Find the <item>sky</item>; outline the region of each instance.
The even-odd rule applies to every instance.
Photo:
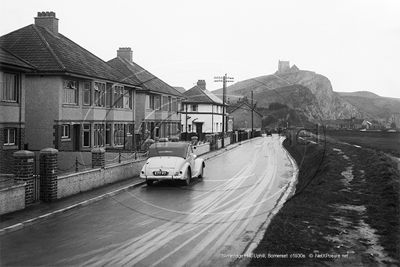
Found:
[[[131,47],[134,57],[134,61],[170,85],[183,87],[187,90],[194,86],[199,79],[205,80],[209,91],[221,88],[223,83],[214,82],[214,77],[226,74],[237,82],[247,79],[275,73],[279,60],[290,61],[290,66],[295,64],[299,69],[313,71],[330,79],[334,91],[341,92],[370,91],[381,96],[400,98],[400,1],[396,0],[235,0],[204,0],[200,1],[180,0],[71,0],[67,1],[27,0],[20,1],[0,0],[0,36],[34,23],[38,11],[54,11],[59,21],[59,32],[103,60],[107,61],[115,57],[119,47]]]

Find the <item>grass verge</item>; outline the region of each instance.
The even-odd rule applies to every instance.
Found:
[[[399,202],[399,173],[395,162],[382,153],[369,149],[358,148],[334,141],[328,141],[325,146],[317,145],[291,145],[285,140],[284,145],[295,159],[299,167],[299,175],[295,195],[288,200],[272,220],[262,240],[253,253],[265,257],[253,258],[248,266],[316,266],[335,263],[331,256],[344,256],[363,262],[361,264],[370,264],[372,260],[368,258],[366,253],[368,245],[359,245],[366,241],[361,238],[352,244],[343,245],[347,232],[359,228],[364,221],[377,231],[380,245],[384,248],[385,253],[393,259],[399,259],[399,241],[400,231]],[[346,209],[338,209],[337,206],[356,207],[366,207],[362,212]],[[351,179],[346,180],[343,174],[347,172],[351,174]],[[353,252],[359,256],[349,255],[349,251]],[[327,257],[317,257],[324,254],[331,255]]]

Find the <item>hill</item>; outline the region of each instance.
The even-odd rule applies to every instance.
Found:
[[[347,93],[343,92],[338,92],[339,95],[348,102],[355,106],[364,117],[381,121],[385,121],[389,123],[395,122],[398,127],[400,124],[400,99],[386,97],[382,97],[373,93],[364,91]]]
[[[349,118],[353,116],[361,118],[362,115],[357,108],[348,102],[332,90],[331,82],[324,76],[311,71],[300,70],[283,73],[277,73],[244,80],[227,87],[227,97],[232,102],[239,98],[244,96],[251,97],[251,91],[255,92],[253,96],[258,102],[258,107],[266,107],[272,100],[285,104],[292,108],[303,111],[310,120],[317,119],[340,119]],[[222,98],[222,89],[214,90],[213,93]]]

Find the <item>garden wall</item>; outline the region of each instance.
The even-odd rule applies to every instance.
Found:
[[[138,161],[126,162],[118,164],[107,166],[103,168],[94,169],[60,176],[56,179],[58,180],[57,185],[58,190],[57,193],[57,198],[62,198],[108,184],[115,182],[120,181],[139,176],[140,171],[146,161],[142,160],[143,161]]]

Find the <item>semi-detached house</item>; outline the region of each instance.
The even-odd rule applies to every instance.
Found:
[[[27,72],[31,72],[35,70],[33,66],[9,52],[0,47],[0,174],[12,173],[12,167],[13,153],[19,150],[24,149],[25,139],[25,76]]]
[[[133,61],[132,52],[131,47],[121,47],[117,52],[117,57],[107,62],[120,71],[127,77],[134,77],[140,81],[140,86],[147,90],[138,91],[136,94],[137,105],[136,106],[136,137],[137,144],[142,144],[144,140],[148,139],[167,138],[175,137],[180,135],[181,117],[180,111],[183,95],[178,91],[139,65]]]
[[[58,20],[53,12],[38,12],[35,23],[22,28],[0,37],[0,47],[8,51],[33,67],[35,71],[26,73],[26,88],[25,139],[26,147],[30,150],[38,150],[49,147],[64,151],[85,151],[96,147],[123,148],[128,148],[132,146],[132,136],[135,126],[135,95],[140,83],[135,77],[127,77],[101,59],[58,32]]]

